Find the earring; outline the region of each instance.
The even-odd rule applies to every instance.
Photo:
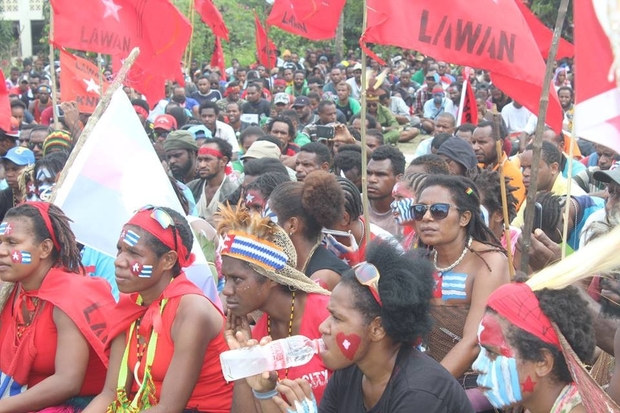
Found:
[[[292,230],[290,233],[289,231],[289,237],[292,237],[294,233]]]

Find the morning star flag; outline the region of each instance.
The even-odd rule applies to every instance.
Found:
[[[324,40],[334,38],[342,10],[347,0],[275,0],[270,14],[266,22],[267,24],[278,27],[283,30],[313,40]]]
[[[167,206],[184,215],[182,207],[149,139],[146,134],[126,94],[120,89],[114,93],[109,106],[98,121],[74,160],[62,185],[57,189],[55,203],[73,220],[72,228],[79,242],[112,257],[116,256],[116,248],[123,226],[137,210],[146,205]],[[185,271],[188,277],[200,287],[215,304],[220,303],[211,273],[198,243],[194,242],[193,250],[197,261]]]
[[[530,30],[514,0],[367,0],[368,12],[368,24],[360,40],[360,45],[371,57],[381,61],[372,51],[367,48],[366,43],[386,44],[414,50],[455,64],[480,68],[490,71],[492,82],[509,96],[521,103],[534,114],[538,114],[545,68],[545,64]],[[550,87],[548,112],[546,123],[559,132],[562,126],[563,114],[555,89]]]
[[[522,0],[515,0],[530,29],[535,40],[544,59],[547,59],[550,47],[552,43],[553,31],[544,25],[532,11],[524,4]],[[567,57],[574,57],[574,45],[560,37],[556,58],[558,60]]]
[[[200,15],[203,22],[212,29],[214,36],[223,38],[228,41],[229,39],[229,33],[222,16],[220,12],[214,4],[212,0],[194,0],[194,6]]]
[[[257,55],[259,63],[269,69],[273,68],[276,64],[276,48],[272,41],[268,37],[266,30],[262,25],[257,14],[255,12],[255,30]]]
[[[576,70],[575,77],[576,89],[574,123],[577,136],[604,145],[620,153],[620,90],[618,86],[618,74],[610,40],[612,36],[612,23],[604,2],[603,3],[592,0],[582,0],[574,3],[575,45],[575,60]],[[619,45],[613,45],[616,49]]]
[[[79,112],[92,114],[99,101],[100,97],[105,91],[110,84],[104,80],[103,89],[99,83],[99,71],[97,66],[88,60],[78,57],[60,48],[60,75],[61,95],[64,101],[77,101]]]

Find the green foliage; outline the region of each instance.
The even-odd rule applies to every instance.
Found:
[[[536,0],[532,2],[531,9],[547,27],[553,30],[554,29],[561,0]],[[573,42],[573,22],[572,3],[569,3],[569,7],[562,31],[561,36],[569,41]]]

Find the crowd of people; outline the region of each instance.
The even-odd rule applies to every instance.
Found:
[[[368,60],[368,87],[362,84],[362,63],[352,50],[340,60],[327,48],[299,54],[284,49],[273,69],[257,63],[244,68],[235,59],[225,73],[195,60],[187,67],[185,85],[168,84],[166,99],[149,103],[129,85],[124,88],[186,214],[163,206],[144,206],[122,227],[115,258],[78,243],[64,212],[49,202],[58,178],[89,117],[73,102],[53,101],[49,70],[43,58],[26,59],[7,76],[11,113],[11,130],[0,130],[0,280],[0,412],[406,412],[488,412],[520,407],[532,412],[586,412],[581,399],[601,395],[581,394],[552,323],[585,365],[599,364],[597,381],[620,404],[620,369],[607,357],[620,347],[620,336],[615,337],[620,311],[620,287],[616,273],[592,274],[566,289],[533,291],[524,280],[579,250],[620,223],[620,155],[610,148],[571,135],[574,92],[572,59],[558,60],[553,82],[564,110],[564,131],[544,130],[540,164],[533,165],[533,135],[537,117],[496,87],[486,71],[473,70],[464,77],[461,67],[405,50],[385,67]],[[219,354],[226,350],[263,344],[296,335],[323,340],[326,347],[307,364],[226,383],[220,368]],[[534,228],[528,248],[529,264],[522,268],[524,212],[533,169],[537,169]],[[479,123],[460,123],[464,80],[474,89]],[[194,261],[193,240],[197,237],[212,273],[196,277],[185,273]],[[367,155],[367,192],[362,194],[362,153]],[[365,139],[362,145],[361,96],[366,91]],[[368,211],[364,211],[362,196],[368,197]]]

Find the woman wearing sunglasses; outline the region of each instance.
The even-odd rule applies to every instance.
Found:
[[[29,202],[9,210],[0,226],[0,278],[3,282],[0,302],[0,412],[80,412],[102,388],[108,361],[104,346],[106,332],[113,322],[109,315],[116,305],[106,281],[83,276],[78,247],[68,219],[58,207],[40,202]]]
[[[487,298],[499,286],[509,282],[508,262],[500,243],[484,222],[481,215],[479,194],[473,182],[463,177],[438,175],[427,177],[418,189],[416,202],[412,208],[417,233],[423,243],[432,248],[430,258],[435,268],[435,284],[432,313],[436,324],[429,335],[428,350],[430,355],[437,360],[455,377],[459,378],[465,374],[478,354],[477,331],[484,312]],[[476,386],[472,383],[466,387]]]
[[[222,271],[226,279],[224,290],[228,310],[227,343],[232,348],[237,348],[252,337],[257,338],[268,336],[278,340],[299,334],[312,339],[321,337],[317,327],[329,316],[326,309],[329,293],[296,269],[296,255],[294,246],[284,231],[268,218],[252,213],[243,206],[233,209],[228,206],[220,208],[218,219],[218,230],[224,238],[222,253]],[[276,386],[278,379],[306,377],[310,378],[311,387],[316,399],[320,401],[330,373],[317,354],[307,365],[280,370],[264,378],[256,377],[250,389],[248,380],[238,380],[235,385],[232,410],[246,413],[257,411],[256,403],[263,408],[269,408],[262,405],[272,403],[270,397],[266,397]],[[251,333],[247,316],[250,312],[260,317]]]
[[[109,369],[103,391],[88,407],[86,412],[165,412],[169,413],[194,412],[230,412],[233,385],[224,382],[219,363],[219,354],[227,349],[223,336],[225,317],[183,273],[183,268],[190,266],[195,258],[191,255],[192,237],[188,223],[181,215],[172,209],[160,207],[146,207],[136,213],[124,227],[117,244],[118,254],[115,263],[118,288],[124,294],[117,308],[119,314],[117,327],[108,334],[114,338],[111,348]]]
[[[377,412],[401,413],[414,411],[425,412],[468,413],[473,411],[464,391],[455,379],[436,361],[419,351],[416,346],[432,327],[429,311],[433,285],[432,269],[427,260],[415,257],[411,252],[403,254],[393,245],[387,242],[373,242],[367,250],[367,261],[346,272],[332,294],[327,308],[330,315],[319,328],[327,349],[319,354],[327,367],[334,370],[318,409],[320,413]],[[282,380],[276,389],[281,395],[274,395],[273,400],[282,412],[299,412],[318,411],[306,380]]]

